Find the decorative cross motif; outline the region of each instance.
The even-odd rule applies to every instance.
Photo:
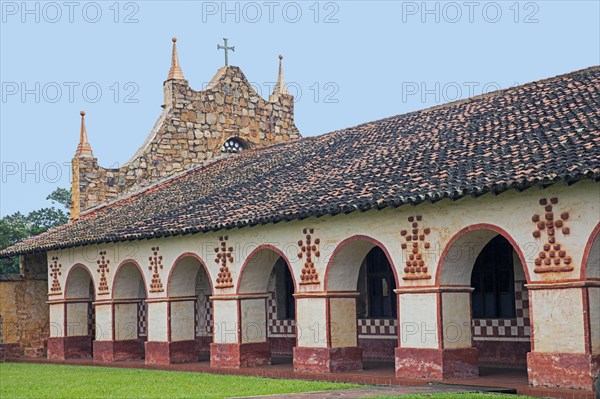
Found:
[[[219,50],[223,49],[225,54],[225,66],[228,66],[228,50],[235,51],[235,46],[229,47],[228,46],[228,39],[223,37],[224,45],[217,45],[217,49]]]
[[[537,239],[541,237],[543,231],[547,236],[546,242],[543,246],[543,250],[536,257],[534,273],[560,272],[566,272],[571,271],[575,268],[571,264],[573,259],[567,255],[566,250],[557,241],[556,235],[559,231],[564,235],[570,234],[570,228],[564,225],[569,217],[569,212],[564,212],[560,214],[560,218],[555,220],[553,209],[553,205],[558,204],[558,198],[554,197],[549,200],[546,198],[539,199],[539,204],[544,207],[544,214],[543,221],[540,214],[534,214],[531,221],[536,224],[537,229],[533,231],[532,236]]]
[[[109,294],[109,289],[106,275],[109,273],[109,267],[110,261],[105,258],[106,254],[106,251],[100,251],[99,254],[100,258],[101,259],[97,260],[98,267],[97,271],[100,275],[100,279],[98,287],[98,294]]]
[[[216,281],[216,288],[228,288],[233,287],[233,281],[228,265],[229,264],[233,263],[234,259],[232,255],[233,247],[227,247],[228,235],[219,237],[220,246],[214,248],[216,255],[215,262],[221,266]]]
[[[417,215],[408,217],[408,221],[411,222],[411,229],[410,233],[406,230],[402,230],[401,234],[405,239],[405,243],[401,243],[401,248],[407,251],[408,255],[405,268],[404,269],[405,275],[402,279],[407,280],[413,280],[430,279],[432,275],[428,274],[428,269],[422,252],[422,248],[426,249],[430,249],[430,243],[426,241],[425,242],[426,236],[430,234],[430,228],[425,228],[421,231],[418,222],[422,221],[422,215]]]
[[[50,271],[50,275],[52,278],[52,284],[50,290],[50,295],[56,295],[61,294],[62,288],[61,290],[61,285],[57,277],[61,275],[62,264],[58,264],[58,257],[51,257],[52,261],[49,266]]]
[[[305,234],[305,242],[301,240],[297,242],[301,252],[297,253],[299,259],[305,258],[305,262],[300,279],[300,285],[319,284],[319,277],[313,261],[313,256],[318,259],[320,256],[319,246],[321,239],[317,238],[312,241],[312,234],[314,234],[314,228],[303,228],[303,234]]]
[[[159,246],[155,247],[152,247],[153,255],[149,257],[150,265],[148,269],[153,272],[150,287],[150,292],[163,292],[164,290],[160,276],[159,271],[163,269],[162,260],[162,256],[158,256]]]

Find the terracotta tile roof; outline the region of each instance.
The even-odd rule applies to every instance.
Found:
[[[250,150],[191,170],[124,198],[88,211],[77,220],[17,244],[0,252],[1,256],[88,244],[185,234],[343,213],[451,198],[550,184],[559,181],[572,182],[588,178],[600,180],[600,66],[591,68],[449,104],[380,120],[315,137],[309,137],[257,150]]]

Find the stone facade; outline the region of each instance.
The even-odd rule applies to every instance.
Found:
[[[164,82],[164,109],[147,139],[130,160],[118,168],[102,168],[91,151],[82,120],[82,138],[72,162],[72,184],[73,202],[70,216],[75,219],[83,211],[222,156],[226,156],[230,149],[223,145],[232,138],[244,149],[258,148],[302,137],[294,123],[294,98],[285,90],[281,71],[274,93],[266,100],[256,93],[240,69],[234,65],[220,68],[207,87],[200,91],[192,90],[182,74],[169,74],[168,80]],[[174,52],[174,61],[178,55]]]

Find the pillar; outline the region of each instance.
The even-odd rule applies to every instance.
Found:
[[[540,283],[528,284],[532,316],[532,351],[528,354],[527,361],[529,383],[534,386],[581,389],[591,391],[595,390],[594,384],[600,369],[600,281],[591,280],[585,281],[558,283]]]
[[[62,299],[48,301],[50,316],[50,336],[48,340],[48,359],[57,359],[88,358],[92,357],[92,345],[93,337],[90,336],[88,322],[88,315],[90,303],[88,299]]]
[[[356,298],[360,296],[358,292],[324,292],[320,293],[303,293],[295,294],[296,302],[297,336],[297,345],[294,349],[294,370],[300,372],[334,372],[362,370],[362,351],[358,344],[358,338],[356,308]]]
[[[395,352],[396,374],[397,378],[418,378],[440,380],[444,379],[473,377],[478,375],[478,351],[472,346],[471,323],[471,297],[472,287],[463,287],[405,288],[394,290],[398,294],[399,324],[399,346]]]
[[[143,342],[138,338],[138,323],[137,316],[139,300],[135,299],[133,300],[105,300],[95,302],[96,328],[96,337],[93,347],[93,357],[95,361],[100,361],[107,362],[125,360],[139,359],[143,358],[144,354]]]
[[[145,344],[145,364],[169,364],[189,362],[198,362],[200,358],[200,351],[198,343],[195,338],[195,318],[196,314],[195,305],[196,297],[182,297],[147,300],[148,316],[148,340]]]
[[[271,364],[271,354],[270,345],[267,339],[267,294],[237,294],[235,295],[216,295],[211,298],[213,302],[213,341],[210,346],[210,367],[239,368],[261,366]]]

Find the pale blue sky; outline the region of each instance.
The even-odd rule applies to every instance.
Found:
[[[488,90],[520,84],[600,64],[600,10],[598,1],[401,2],[325,1],[190,2],[186,1],[28,2],[26,11],[20,2],[2,1],[1,40],[1,174],[0,216],[17,211],[26,212],[48,205],[44,198],[56,187],[70,187],[69,163],[78,142],[80,110],[87,111],[87,131],[93,151],[103,167],[117,166],[128,160],[145,139],[159,115],[163,101],[162,84],[169,70],[171,37],[177,35],[181,67],[192,88],[201,89],[223,63],[223,53],[215,49],[225,36],[235,48],[229,63],[240,66],[249,80],[261,88],[262,97],[268,97],[270,84],[276,79],[278,53],[283,53],[286,80],[292,84],[290,91],[301,94],[296,103],[296,124],[304,136],[315,135],[457,99]]]

